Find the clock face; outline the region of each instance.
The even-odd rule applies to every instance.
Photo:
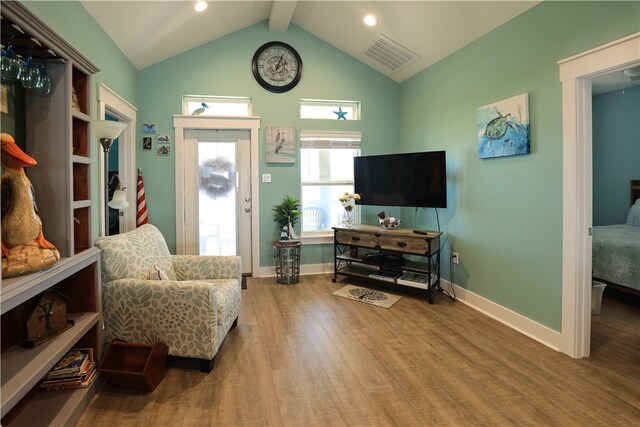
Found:
[[[286,43],[276,41],[265,44],[259,48],[253,56],[252,65],[253,74],[258,83],[264,88],[270,91],[278,93],[286,92],[294,87],[299,83],[302,73],[302,61],[296,50]]]

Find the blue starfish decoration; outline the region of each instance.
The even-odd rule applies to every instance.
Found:
[[[339,111],[334,111],[334,113],[338,115],[337,120],[341,120],[340,119],[346,120],[346,114],[348,114],[348,112],[343,112],[341,109],[341,107],[339,107]]]

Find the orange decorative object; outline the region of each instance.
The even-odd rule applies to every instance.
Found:
[[[42,223],[38,213],[33,186],[24,171],[25,167],[34,166],[38,163],[18,147],[11,135],[2,132],[1,136],[2,190],[2,275],[5,278],[31,273],[45,269],[56,263],[61,257],[56,247],[45,239],[42,232]]]

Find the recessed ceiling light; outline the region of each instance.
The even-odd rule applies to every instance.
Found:
[[[205,10],[208,6],[207,2],[203,1],[198,1],[195,6],[195,11],[197,12],[201,12]]]
[[[375,26],[377,23],[378,22],[376,17],[373,15],[366,15],[363,19],[364,23],[368,26]]]

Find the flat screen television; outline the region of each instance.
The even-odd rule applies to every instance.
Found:
[[[428,152],[405,153],[384,155],[362,156],[354,158],[354,191],[359,194],[361,198],[357,203],[363,205],[447,208],[446,169],[446,151],[433,151]]]

